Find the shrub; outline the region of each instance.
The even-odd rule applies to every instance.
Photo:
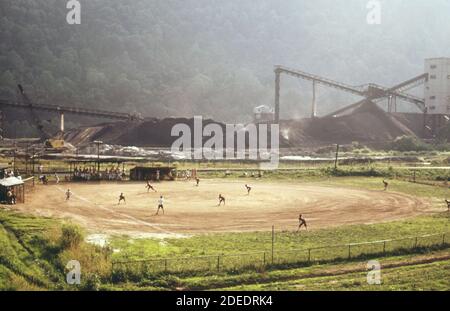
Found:
[[[96,274],[90,274],[86,276],[86,281],[82,289],[86,291],[99,291],[102,284],[101,285],[100,277]]]
[[[60,246],[62,249],[77,248],[84,239],[84,235],[82,231],[78,226],[70,224],[65,224],[67,225],[63,225],[61,229]]]

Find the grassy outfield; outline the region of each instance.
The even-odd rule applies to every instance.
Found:
[[[270,251],[272,242],[271,231],[266,232],[236,233],[197,235],[189,238],[160,240],[154,239],[133,239],[123,236],[113,237],[110,242],[111,247],[116,250],[113,256],[114,260],[135,260],[149,258],[170,258],[176,256],[194,256],[243,253],[255,251]],[[300,233],[292,232],[275,232],[275,250],[287,250],[312,248],[331,245],[391,239],[436,233],[450,232],[450,215],[443,213],[438,215],[417,217],[406,220],[367,225],[355,225],[326,229],[304,231]]]
[[[393,191],[426,198],[433,198],[438,200],[434,203],[438,203],[445,211],[444,200],[446,198],[450,198],[450,188],[442,187],[436,187],[398,180],[388,180],[389,184],[389,191]],[[383,189],[382,183],[382,179],[375,177],[362,177],[358,178],[346,177],[333,177],[320,182],[325,185],[354,188],[358,189],[377,190]]]

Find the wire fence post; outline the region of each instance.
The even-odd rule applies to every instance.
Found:
[[[275,235],[274,230],[274,224],[272,227],[272,245],[271,249],[272,253],[272,266],[274,263],[274,237],[275,239],[274,233]]]
[[[220,254],[217,258],[217,271],[220,271]]]
[[[415,240],[414,248],[417,248],[418,242],[418,238],[416,235]]]
[[[308,262],[311,262],[311,249],[308,249]]]
[[[348,247],[348,257],[350,260],[351,256],[351,244],[349,244]]]
[[[263,265],[265,268],[266,264],[266,252],[264,252],[263,255]]]
[[[383,244],[383,254],[387,253],[386,252],[386,241],[384,241]]]

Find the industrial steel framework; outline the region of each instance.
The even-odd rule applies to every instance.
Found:
[[[139,119],[140,117],[132,114],[126,113],[106,111],[102,110],[89,109],[77,107],[62,106],[47,104],[38,104],[32,103],[31,106],[33,110],[50,112],[57,113],[73,114],[93,117],[110,119],[119,120],[128,120]],[[8,107],[12,108],[30,110],[30,104],[28,103],[7,101],[5,100],[0,100],[0,107]]]
[[[280,118],[280,100],[281,74],[284,74],[312,82],[312,88],[313,94],[311,108],[311,118],[317,117],[316,92],[316,85],[318,84],[363,97],[363,99],[355,103],[345,107],[325,116],[325,117],[336,116],[361,105],[367,102],[376,102],[387,99],[388,101],[388,112],[392,112],[396,111],[396,101],[399,99],[414,105],[422,112],[426,114],[425,100],[404,92],[423,84],[428,80],[428,73],[422,74],[401,83],[390,88],[371,83],[360,86],[353,86],[340,82],[298,70],[282,66],[275,66],[275,122],[279,124]]]
[[[18,87],[22,100],[20,102],[16,102],[5,100],[0,100],[0,109],[6,107],[10,108],[27,110],[31,113],[32,120],[41,134],[41,138],[47,139],[53,136],[52,134],[47,132],[42,124],[41,119],[37,116],[36,111],[41,111],[55,113],[59,114],[61,119],[61,130],[60,135],[64,134],[64,114],[70,114],[79,115],[92,117],[126,121],[135,120],[142,120],[141,116],[133,114],[100,110],[82,108],[78,107],[62,106],[47,104],[36,104],[31,101],[25,92],[23,87],[19,84]],[[2,134],[3,124],[3,112],[0,110],[0,134]]]

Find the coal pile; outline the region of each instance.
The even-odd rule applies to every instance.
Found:
[[[313,147],[339,143],[340,144],[349,144],[353,142],[367,143],[391,141],[400,136],[416,136],[414,127],[391,114],[387,113],[376,105],[368,102],[359,106],[346,115],[322,118],[281,121],[280,130],[280,147],[291,148]],[[174,125],[182,123],[188,125],[193,133],[194,123],[194,118],[167,118],[165,119],[149,119],[139,122],[118,122],[102,124],[96,126],[79,128],[69,131],[65,136],[66,140],[76,146],[88,144],[96,140],[100,140],[107,144],[127,146],[150,147],[170,147],[177,137],[171,137],[171,131]],[[208,119],[203,121],[203,126],[212,123],[220,124],[225,134],[225,124]]]
[[[340,144],[349,144],[353,142],[359,142],[363,143],[389,141],[393,140],[400,136],[416,136],[412,130],[393,116],[385,112],[375,104],[367,103],[360,106],[349,114],[343,116],[312,119],[307,119],[296,121],[286,121],[281,123],[281,133],[287,133],[290,147],[312,146],[316,146],[339,143]]]

